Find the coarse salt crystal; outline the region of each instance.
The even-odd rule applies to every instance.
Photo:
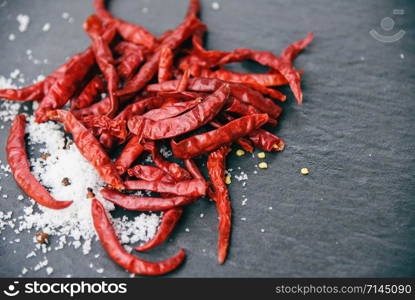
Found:
[[[47,267],[46,270],[47,275],[49,275],[53,273],[54,269],[51,267]]]
[[[45,23],[42,28],[42,31],[45,32],[49,31],[51,26],[50,27],[50,23]]]
[[[15,36],[12,32],[11,34],[9,34],[8,38],[10,41],[14,41],[16,37]]]
[[[19,28],[18,28],[20,32],[25,32],[27,29],[30,22],[30,17],[27,15],[19,14],[16,18],[19,24]]]
[[[220,8],[220,6],[218,2],[213,2],[211,6],[213,10],[219,10]]]

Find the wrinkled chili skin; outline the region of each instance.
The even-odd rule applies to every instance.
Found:
[[[119,104],[118,98],[115,94],[115,92],[118,88],[119,81],[119,77],[115,66],[115,62],[108,42],[102,37],[103,27],[102,23],[96,15],[91,15],[85,22],[83,26],[85,31],[87,32],[92,41],[92,47],[94,54],[96,63],[97,63],[106,80],[107,84],[107,90],[109,94],[110,103],[109,105],[108,112],[105,114],[111,117],[117,112]],[[112,28],[106,30],[111,30],[115,31],[115,27],[110,27]]]
[[[71,110],[79,109],[90,106],[93,102],[95,102],[104,90],[105,89],[105,85],[103,80],[101,76],[97,75],[91,79],[79,95],[79,96],[73,99],[71,103]]]
[[[159,262],[148,262],[140,259],[130,254],[124,249],[120,243],[104,208],[100,202],[94,198],[92,201],[92,217],[94,226],[100,241],[106,251],[113,261],[131,273],[143,275],[161,275],[175,270],[179,265],[183,263],[185,256],[185,251],[182,249],[174,256]]]
[[[253,143],[256,147],[268,152],[275,151],[281,151],[285,148],[285,143],[282,139],[275,135],[263,129],[260,128],[255,130],[249,134],[249,138]]]
[[[254,150],[254,148],[251,141],[243,137],[241,137],[235,140],[235,142],[239,144],[245,151],[250,152],[252,153]],[[209,123],[212,127],[217,128],[219,128],[223,126],[222,124],[215,120]]]
[[[134,250],[139,251],[146,251],[154,248],[164,242],[168,237],[173,230],[180,219],[183,213],[183,208],[177,207],[164,212],[160,225],[156,234],[151,240],[140,246],[134,248]]]
[[[8,138],[6,148],[7,158],[13,175],[17,183],[26,194],[40,205],[53,209],[62,209],[67,207],[72,204],[73,201],[56,201],[45,188],[39,182],[30,171],[30,164],[27,156],[25,138],[25,131],[26,119],[24,115],[17,115],[14,120],[10,129],[10,134]]]
[[[252,115],[245,116],[230,122],[220,128],[201,134],[190,137],[177,143],[172,139],[171,144],[172,150],[175,157],[186,159],[195,157],[207,153],[216,149],[223,145],[230,143],[248,134],[268,122],[269,118],[267,114],[254,114]]]
[[[207,167],[213,188],[214,188],[214,195],[213,195],[216,205],[219,217],[219,221],[218,230],[219,234],[218,241],[218,263],[223,264],[226,258],[228,250],[231,230],[231,205],[228,192],[225,181],[225,160],[227,155],[230,151],[230,146],[224,146],[209,154],[207,163]]]
[[[173,195],[191,197],[200,197],[206,195],[207,186],[205,180],[196,179],[192,179],[173,183],[169,183],[156,181],[134,180],[125,181],[124,183],[126,190],[146,190],[161,193],[165,193]]]
[[[139,71],[131,80],[127,82],[124,88],[118,92],[118,96],[128,95],[141,90],[154,76],[157,71],[162,48],[168,48],[174,50],[188,38],[192,35],[195,30],[202,24],[199,19],[192,14],[184,20],[182,24],[179,25],[162,43],[146,63],[141,67]]]
[[[102,115],[90,115],[82,118],[82,122],[88,129],[92,129],[96,130],[98,136],[103,132],[107,132],[113,136],[121,140],[125,140],[127,138],[128,134],[126,127],[126,120],[120,120],[112,119],[106,116]]]
[[[144,60],[144,56],[139,52],[129,52],[131,53],[127,53],[122,56],[117,60],[118,64],[116,68],[120,78],[124,80],[128,80],[134,73]]]
[[[189,80],[187,88],[192,91],[205,92],[212,92],[216,90],[225,83],[229,84],[231,95],[243,102],[254,106],[262,112],[267,113],[273,118],[278,118],[282,110],[281,107],[276,104],[270,99],[265,97],[260,93],[243,84],[228,82],[212,78],[191,78]],[[146,90],[150,92],[171,91],[175,90],[178,83],[177,79],[161,83],[148,85]]]
[[[186,168],[189,172],[193,178],[193,179],[197,179],[201,180],[206,181],[203,175],[200,170],[196,164],[194,160],[190,159],[185,159],[184,162]]]
[[[172,177],[167,173],[160,169],[159,168],[147,165],[137,165],[132,168],[128,169],[128,171],[127,172],[129,176],[135,176],[136,178],[148,181],[157,181],[169,183],[174,183],[176,182],[173,177]]]
[[[153,161],[157,167],[164,171],[174,178],[177,182],[190,179],[192,178],[191,174],[186,170],[176,163],[169,162],[163,158],[159,151],[159,147],[156,145],[154,141],[149,141],[144,144],[145,150],[150,152],[152,156]]]
[[[125,189],[121,178],[119,175],[117,170],[109,157],[92,133],[88,129],[83,126],[81,122],[76,119],[71,112],[62,110],[56,110],[48,112],[48,117],[53,120],[63,123],[65,131],[72,134],[73,140],[81,154],[93,165],[104,182],[113,187],[120,190]]]
[[[124,174],[127,170],[133,163],[141,154],[144,150],[144,148],[140,143],[140,139],[136,136],[132,136],[125,146],[120,155],[114,163],[117,170],[120,175]]]
[[[197,105],[202,102],[202,98],[198,98],[190,101],[183,102],[179,102],[166,104],[161,107],[150,110],[144,114],[142,116],[146,119],[157,121],[175,117],[192,109]]]
[[[176,117],[155,121],[147,119],[143,117],[137,116],[128,121],[128,127],[131,132],[146,139],[157,140],[174,137],[196,129],[206,124],[214,118],[224,106],[229,94],[229,85],[223,85],[214,93],[208,96],[199,104],[192,109],[185,113]]]
[[[313,33],[309,32],[307,36],[307,37],[302,40],[293,43],[286,47],[281,54],[281,57],[291,62],[297,57],[299,53],[303,50],[312,42],[313,38]]]
[[[174,56],[172,50],[169,48],[162,48],[161,50],[159,63],[158,68],[158,82],[162,82],[167,81],[171,79],[173,75],[172,71]]]
[[[172,209],[172,208],[184,206],[193,203],[196,199],[194,198],[181,196],[161,198],[153,197],[146,197],[130,195],[127,195],[111,189],[109,188],[103,188],[100,192],[103,197],[107,200],[123,208],[128,210],[147,211],[162,211]]]

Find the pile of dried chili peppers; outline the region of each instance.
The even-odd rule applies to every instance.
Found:
[[[265,129],[275,126],[282,110],[275,100],[284,101],[287,97],[277,90],[276,86],[289,85],[298,103],[303,102],[300,81],[302,73],[293,67],[293,59],[314,39],[311,33],[303,40],[291,44],[278,56],[270,52],[240,48],[229,52],[204,49],[203,37],[208,28],[198,17],[200,5],[198,0],[191,0],[185,19],[176,29],[167,31],[158,38],[142,27],[114,17],[106,10],[104,0],[94,0],[96,12],[85,21],[84,28],[91,40],[91,46],[74,56],[41,82],[21,89],[0,90],[0,97],[20,101],[40,101],[34,117],[38,123],[52,120],[63,123],[65,131],[71,134],[79,151],[95,168],[102,179],[108,186],[99,192],[105,199],[128,210],[149,211],[164,211],[156,237],[134,250],[145,251],[157,246],[167,239],[183,213],[183,207],[206,195],[215,201],[219,217],[218,260],[221,264],[226,260],[231,230],[231,204],[225,180],[225,162],[232,143],[236,143],[251,153],[255,147],[265,151],[282,151],[285,141]],[[103,205],[94,198],[92,202],[92,215],[95,228],[101,242],[111,258],[119,265],[133,273],[147,275],[159,275],[174,270],[184,261],[185,253],[182,248],[175,256],[160,262],[147,262],[125,251],[120,244]],[[41,205],[54,209],[63,209],[73,202],[55,200],[31,173],[25,145],[25,116],[19,114],[14,120],[7,143],[8,160],[17,183],[27,194]],[[223,69],[225,64],[250,60],[270,68],[266,74],[240,73]],[[183,159],[184,166],[166,160],[160,153],[161,143],[169,143],[175,158]],[[205,179],[193,159],[206,153],[209,180]],[[158,193],[160,197],[144,197],[125,193],[131,190],[144,190]],[[150,154],[155,165],[135,164],[145,151]],[[110,157],[122,149],[115,162]],[[95,197],[89,190],[88,197]],[[102,92],[108,95],[101,99]]]

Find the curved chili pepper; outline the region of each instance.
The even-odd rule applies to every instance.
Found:
[[[129,95],[136,92],[141,90],[154,76],[158,69],[158,65],[161,53],[161,49],[165,48],[169,48],[173,51],[175,49],[189,37],[190,37],[197,28],[202,24],[198,18],[192,14],[184,20],[163,42],[158,48],[155,52],[145,64],[141,67],[139,71],[131,80],[127,82],[125,86],[122,90],[118,91],[118,96]]]
[[[83,126],[81,122],[77,120],[71,112],[62,110],[56,110],[48,112],[47,116],[52,120],[63,122],[65,131],[71,133],[74,141],[79,151],[94,167],[98,172],[99,176],[103,179],[104,182],[117,189],[124,189],[123,183],[114,165],[109,157],[92,133],[88,129]]]
[[[129,176],[134,176],[140,179],[147,181],[157,181],[169,183],[174,183],[176,182],[173,177],[172,177],[167,173],[160,169],[159,168],[147,165],[137,165],[132,168],[127,170],[127,172]]]
[[[129,23],[123,20],[113,17],[108,11],[105,6],[105,0],[94,0],[94,5],[97,15],[105,22],[111,21],[116,22],[118,31],[121,36],[126,40],[133,43],[138,45],[142,45],[150,49],[154,47],[157,39],[148,31],[142,27],[134,24]]]
[[[161,50],[159,62],[158,67],[158,82],[163,82],[171,79],[173,75],[172,72],[173,62],[174,56],[172,50],[169,48],[162,48]]]
[[[214,191],[214,196],[219,217],[219,222],[218,229],[219,233],[218,242],[218,260],[220,264],[223,264],[226,258],[229,245],[231,226],[231,205],[228,192],[225,181],[225,160],[227,155],[230,151],[230,146],[224,146],[209,154],[207,163],[207,167]]]
[[[179,207],[165,211],[163,215],[160,225],[156,234],[151,240],[140,246],[134,248],[134,250],[139,251],[144,251],[152,249],[164,242],[168,237],[175,227],[183,213],[183,209]]]
[[[8,161],[13,175],[17,183],[26,194],[40,205],[53,209],[62,209],[67,207],[72,204],[73,201],[56,201],[50,194],[39,182],[30,171],[30,164],[27,156],[25,138],[25,124],[26,119],[24,115],[17,115],[14,120],[10,130],[10,134],[7,140],[6,152]]]
[[[117,159],[114,164],[120,175],[124,174],[127,170],[138,157],[140,156],[144,149],[144,147],[140,144],[139,139],[137,136],[133,136],[128,142]]]
[[[278,99],[283,102],[286,100],[286,96],[284,94],[277,90],[276,89],[268,88],[257,83],[253,82],[251,83],[249,82],[244,84],[246,85],[265,95],[269,96],[273,98]]]
[[[203,101],[200,97],[196,99],[191,101],[183,102],[179,102],[167,104],[159,108],[150,110],[144,114],[142,116],[146,119],[157,121],[166,119],[174,117],[186,112],[192,109]]]
[[[231,95],[235,97],[241,101],[252,105],[261,111],[269,114],[273,118],[277,118],[280,114],[282,109],[270,99],[262,96],[262,94],[243,84],[228,82],[212,78],[190,78],[187,88],[192,91],[205,92],[212,92],[216,90],[225,83],[229,84]],[[148,85],[146,90],[150,92],[173,91],[177,88],[178,80],[172,80],[161,83]]]
[[[88,34],[92,41],[92,47],[95,57],[95,59],[107,82],[107,88],[109,95],[110,101],[110,105],[108,111],[105,115],[112,116],[117,112],[119,104],[118,98],[115,94],[115,92],[118,88],[119,81],[119,77],[116,69],[114,65],[115,64],[109,44],[104,39],[101,35],[103,31],[103,26],[100,20],[96,15],[91,15],[84,23],[84,29]],[[111,30],[115,30],[115,28],[111,28]]]
[[[302,40],[293,43],[286,47],[281,54],[281,57],[287,60],[292,62],[298,55],[302,50],[303,50],[312,42],[313,38],[313,33],[309,32],[306,38]]]
[[[102,204],[94,198],[92,201],[92,217],[94,226],[100,241],[106,251],[113,261],[128,271],[132,273],[143,275],[161,275],[174,270],[184,261],[185,256],[185,252],[182,248],[175,256],[159,262],[148,262],[140,259],[128,253],[121,245]]]
[[[191,158],[214,150],[220,147],[248,134],[252,131],[267,123],[269,118],[267,114],[253,114],[236,119],[217,129],[188,138],[177,143],[172,139],[171,144],[172,150],[175,157],[182,158]]]
[[[102,133],[102,132],[106,132],[119,139],[124,140],[127,138],[128,134],[126,127],[126,120],[115,120],[103,115],[89,115],[82,119],[83,124],[89,129],[93,128],[98,129],[98,135]]]
[[[90,106],[100,95],[104,90],[105,89],[105,85],[103,80],[101,76],[97,75],[92,78],[79,95],[79,96],[72,100],[71,105],[71,110],[78,109]]]
[[[220,111],[224,105],[229,93],[229,85],[223,85],[214,93],[210,95],[202,102],[189,111],[176,117],[155,121],[143,118],[145,117],[136,116],[128,121],[128,127],[131,132],[146,139],[156,140],[174,137],[193,130],[202,126],[214,118]]]
[[[193,178],[192,177],[189,172],[180,166],[176,163],[173,163],[166,160],[160,154],[158,146],[152,141],[151,141],[144,143],[145,150],[150,152],[152,156],[152,158],[157,167],[164,171],[173,177],[177,182],[189,179]]]
[[[173,197],[164,198],[150,197],[146,197],[131,195],[127,195],[111,189],[109,188],[103,188],[100,192],[104,199],[109,201],[123,208],[128,210],[149,211],[162,211],[186,205],[192,203],[197,199],[190,197],[179,196]]]
[[[135,180],[125,181],[124,183],[126,190],[147,190],[160,193],[165,193],[173,195],[191,197],[196,197],[205,196],[207,187],[205,180],[196,179],[192,179],[174,183],[170,183],[155,181]]]
[[[239,144],[245,151],[252,152],[254,151],[254,147],[252,146],[252,142],[243,137],[241,137],[235,140],[235,142]],[[215,120],[213,122],[212,120],[209,124],[215,128],[219,128],[223,126],[222,124]]]

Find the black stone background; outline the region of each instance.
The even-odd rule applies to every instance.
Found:
[[[150,260],[156,260],[170,256],[181,246],[187,249],[187,259],[183,267],[167,276],[176,277],[268,277],[415,276],[415,268],[414,107],[414,89],[415,12],[413,1],[268,0],[257,1],[241,0],[221,0],[218,12],[211,8],[212,0],[202,0],[202,18],[209,26],[207,48],[229,50],[239,47],[249,47],[278,53],[289,43],[303,38],[309,30],[315,33],[315,41],[295,62],[296,68],[305,70],[303,78],[304,104],[300,106],[294,103],[292,94],[284,88],[289,97],[276,133],[285,139],[287,146],[285,152],[266,155],[269,169],[253,174],[259,158],[230,156],[228,165],[236,171],[245,171],[250,176],[246,188],[235,179],[230,187],[234,216],[234,223],[229,258],[223,266],[216,263],[217,216],[214,205],[204,200],[186,208],[184,217],[172,236],[173,240],[140,257]],[[82,28],[82,21],[93,12],[91,1],[9,0],[0,10],[0,74],[7,76],[18,67],[30,81],[40,74],[48,74],[67,57],[81,50],[90,43]],[[185,13],[187,1],[161,0],[113,0],[109,9],[117,16],[144,26],[157,35],[179,24]],[[48,253],[49,264],[55,270],[52,276],[91,276],[124,277],[129,275],[109,259],[99,244],[94,242],[90,256],[72,248]],[[0,276],[18,276],[23,266],[33,266],[41,257],[26,260],[25,256],[33,249],[32,233],[18,236],[22,241],[11,246],[8,241],[16,237],[13,231],[7,230],[1,233],[7,241],[0,240]],[[23,204],[15,199],[20,191],[10,176],[1,179],[0,183],[9,199],[0,198],[0,210],[13,210],[16,217],[22,213]],[[407,32],[401,40],[390,44],[381,43],[368,35],[371,29],[390,35],[402,29]],[[18,13],[27,14],[32,18],[27,33],[18,32],[16,18]],[[35,57],[49,59],[49,64],[36,65],[27,60],[25,50],[31,48]],[[387,33],[380,28],[380,20],[389,16],[396,20],[395,28]],[[231,69],[256,72],[264,70],[252,63],[244,63]],[[9,125],[1,131],[0,160],[5,161],[4,147]],[[61,18],[62,12],[67,12],[75,19],[72,24]],[[307,166],[312,174],[301,177],[299,169]],[[405,9],[404,16],[393,16],[392,9]],[[51,30],[45,34],[41,29],[45,22],[51,22]],[[40,272],[29,272],[26,276],[47,276],[43,268]],[[17,40],[9,42],[8,34],[14,32]],[[241,205],[243,194],[249,199],[246,206]],[[106,269],[102,275],[95,272],[98,266]],[[141,10],[144,6],[150,10],[145,14]],[[97,253],[102,255],[97,259],[92,256]]]

